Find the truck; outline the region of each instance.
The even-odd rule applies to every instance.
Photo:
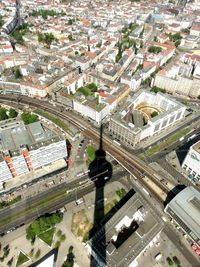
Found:
[[[155,260],[158,261],[162,258],[162,254],[160,253],[159,253],[155,255]]]

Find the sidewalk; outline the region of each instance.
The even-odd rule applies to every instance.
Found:
[[[85,247],[74,235],[71,231],[71,227],[72,217],[73,213],[77,210],[77,211],[80,210],[80,207],[74,205],[76,204],[72,203],[68,205],[67,206],[67,211],[64,215],[63,221],[55,228],[62,230],[62,232],[66,234],[66,239],[61,245],[58,252],[58,256],[57,260],[56,267],[61,267],[68,253],[69,246],[73,246],[73,252],[75,256],[75,263],[80,267],[89,267],[90,265],[90,259],[87,255],[87,251]]]

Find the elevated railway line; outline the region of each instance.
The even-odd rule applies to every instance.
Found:
[[[146,165],[146,163],[141,160],[134,155],[128,152],[123,148],[118,146],[111,141],[107,136],[103,136],[103,146],[104,150],[110,154],[122,165],[128,170],[130,174],[132,174],[137,178],[140,183],[146,187],[152,196],[156,197],[159,201],[163,203],[166,199],[168,193],[175,185],[171,184],[167,184],[161,181],[165,181],[165,179],[159,179],[159,175],[150,167]],[[71,112],[62,111],[58,108],[53,106],[47,102],[22,96],[18,98],[14,95],[1,95],[0,100],[5,101],[18,102],[39,108],[45,110],[50,113],[57,116],[62,119],[68,121],[81,130],[84,135],[98,143],[99,141],[99,132],[95,129],[93,129],[86,124],[83,120]]]

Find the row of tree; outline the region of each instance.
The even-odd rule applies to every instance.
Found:
[[[55,17],[67,15],[66,14],[62,9],[59,13],[53,10],[43,9],[39,9],[41,10],[34,10],[28,15],[36,17],[40,16],[44,19],[46,20],[48,17],[49,16]]]

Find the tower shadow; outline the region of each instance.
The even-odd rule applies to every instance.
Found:
[[[89,168],[89,175],[90,179],[94,182],[95,186],[95,195],[94,214],[93,227],[89,234],[91,254],[91,259],[90,266],[93,267],[99,266],[97,262],[98,262],[96,254],[98,254],[98,258],[101,262],[101,266],[106,265],[106,248],[105,243],[106,245],[105,227],[103,226],[104,210],[104,188],[107,182],[111,179],[113,171],[111,163],[106,160],[106,153],[103,147],[103,124],[100,127],[100,132],[99,149],[95,153],[95,159],[90,163]],[[101,244],[95,239],[94,235],[101,227]]]

